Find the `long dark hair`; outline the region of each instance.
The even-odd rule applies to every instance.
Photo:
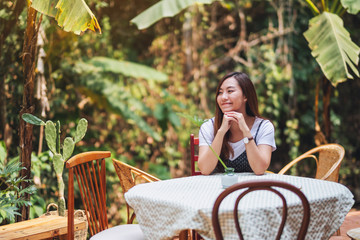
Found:
[[[257,96],[254,85],[250,79],[247,74],[240,72],[231,72],[224,76],[219,83],[216,90],[216,95],[215,100],[216,104],[215,115],[214,132],[214,136],[215,136],[222,123],[223,118],[223,114],[217,101],[218,96],[220,88],[224,81],[232,77],[236,80],[242,90],[243,94],[247,99],[246,104],[246,114],[252,117],[261,117],[258,108],[258,103]],[[230,155],[233,156],[234,152],[232,148],[229,143],[230,131],[225,134],[223,142],[220,156],[224,159],[229,159]]]

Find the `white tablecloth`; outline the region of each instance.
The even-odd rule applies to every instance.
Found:
[[[212,227],[211,216],[214,203],[219,194],[223,191],[221,184],[221,175],[211,175],[209,176],[199,176],[187,177],[142,184],[133,187],[125,195],[126,201],[135,210],[137,219],[147,239],[154,240],[170,239],[184,229],[195,229],[205,239],[215,239]],[[270,174],[259,176],[249,173],[239,173],[238,182],[254,179],[273,179],[287,182],[296,186],[300,187],[310,203],[311,213],[310,222],[306,239],[328,239],[341,225],[346,215],[354,204],[353,195],[346,187],[338,183],[316,179],[284,175]],[[240,203],[239,207],[240,225],[245,239],[273,239],[276,234],[281,218],[282,204],[278,196],[268,191],[261,191],[249,194]],[[288,205],[288,216],[284,231],[281,239],[295,239],[302,219],[302,205],[297,196],[283,189]],[[220,208],[220,220],[225,239],[238,239],[233,220],[234,195],[225,201]]]

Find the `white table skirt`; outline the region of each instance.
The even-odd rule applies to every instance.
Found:
[[[221,175],[212,175],[208,176],[199,176],[187,177],[142,184],[133,187],[125,195],[126,201],[135,210],[137,219],[147,239],[154,240],[170,239],[184,229],[195,229],[205,239],[215,239],[211,220],[212,210],[215,200],[223,190],[221,184]],[[284,181],[294,185],[300,187],[310,203],[311,213],[310,222],[306,239],[328,239],[341,225],[346,215],[354,204],[353,195],[346,187],[338,183],[309,178],[272,174],[267,174],[260,176],[250,173],[238,173],[238,182],[254,179],[268,179]],[[239,207],[240,225],[245,239],[273,239],[277,232],[282,212],[282,204],[278,196],[268,191],[261,191],[249,194],[240,203]],[[288,206],[288,218],[281,239],[295,239],[302,219],[302,205],[297,196],[286,190],[281,190],[285,195]],[[220,206],[220,220],[225,240],[238,239],[234,223],[232,212],[236,195],[232,195]]]

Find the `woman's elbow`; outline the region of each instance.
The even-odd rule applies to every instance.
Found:
[[[208,169],[202,169],[199,165],[199,169],[202,175],[210,175],[212,171],[211,171]]]
[[[256,170],[258,171],[254,171],[255,174],[259,176],[259,175],[263,175],[265,172],[265,170],[260,170],[262,171]]]
[[[257,175],[263,175],[266,171],[268,169],[269,165],[268,163],[266,163],[262,164],[263,165],[256,167],[258,168],[253,169],[253,172]]]

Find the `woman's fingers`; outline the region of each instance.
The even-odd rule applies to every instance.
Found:
[[[230,127],[230,122],[233,118],[228,116],[224,114],[222,123],[222,127],[226,128],[227,131]]]
[[[240,129],[240,130],[244,131],[246,128],[247,127],[246,122],[242,113],[234,112],[227,112],[223,115],[234,120],[238,125]]]

